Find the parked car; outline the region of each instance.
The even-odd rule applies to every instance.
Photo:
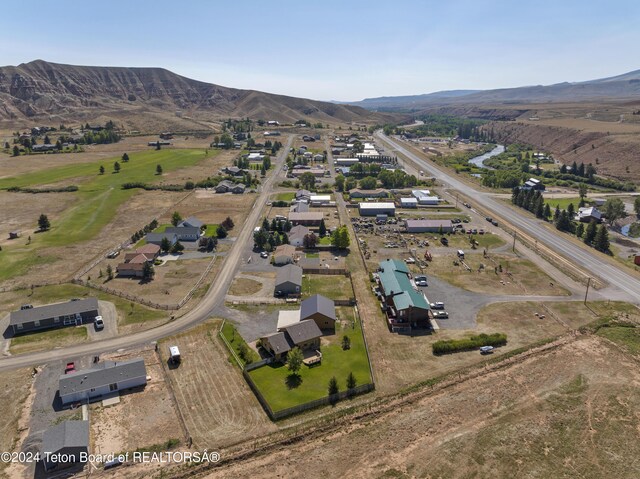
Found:
[[[470,220],[466,218],[461,221],[464,223],[469,223],[470,221]]]
[[[263,258],[268,258],[268,253],[265,251],[264,251],[260,253],[260,257]]]
[[[415,279],[415,283],[416,285],[421,287],[428,286],[427,279],[427,277],[425,276],[416,276]]]
[[[470,230],[472,231],[472,234],[477,234],[478,232],[478,230],[474,228],[475,229]]]
[[[494,226],[498,226],[498,222],[495,220],[493,220],[492,223]]]
[[[473,229],[472,231],[472,229],[467,229],[466,233],[468,234],[472,234]]]
[[[485,232],[484,229],[479,229],[478,232],[478,234],[482,235],[486,233]]]
[[[410,257],[405,260],[405,262],[408,264],[415,264],[416,260],[412,257]]]
[[[75,372],[75,363],[73,362],[68,362],[66,365],[65,370],[65,374],[67,374]]]
[[[434,319],[447,319],[449,316],[447,312],[445,311],[437,311],[433,312]]]
[[[104,322],[102,316],[96,316],[94,322],[94,326],[95,330],[103,330],[104,328]]]
[[[480,353],[483,354],[492,354],[494,350],[494,347],[492,346],[484,346],[480,347]]]
[[[120,250],[116,250],[112,251],[107,254],[107,258],[111,259],[115,258],[120,254]]]
[[[432,302],[434,303],[430,303],[430,307],[435,310],[443,310],[445,306],[443,302]]]
[[[486,217],[486,221],[491,222],[489,223],[493,222],[493,218],[489,217]]]
[[[448,246],[448,242],[449,243],[447,238],[445,237],[441,237],[440,239],[441,243],[445,246]]]
[[[33,307],[33,305],[31,304],[26,304],[22,305],[20,309],[23,310],[32,309]]]

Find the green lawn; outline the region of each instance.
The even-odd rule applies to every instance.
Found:
[[[319,258],[319,253],[306,253],[305,256],[307,258]]]
[[[318,242],[319,244],[324,245],[331,245],[331,236],[325,236],[321,238],[320,238]]]
[[[349,373],[353,373],[359,385],[366,384],[371,381],[369,366],[361,330],[359,322],[355,321],[353,327],[348,326],[343,330],[338,330],[332,340],[332,344],[322,347],[323,360],[321,364],[310,368],[303,365],[299,373],[301,381],[297,387],[289,388],[286,382],[289,372],[286,366],[280,363],[264,366],[249,372],[252,379],[274,412],[328,396],[328,384],[331,377],[335,376],[341,391],[346,390],[346,380]],[[341,346],[341,340],[344,334],[349,336],[351,343],[351,349],[344,351]]]
[[[611,324],[598,329],[597,334],[619,344],[625,348],[631,353],[636,355],[640,353],[640,328],[629,325],[621,325]]]
[[[315,275],[307,274],[303,277],[302,292],[303,299],[316,294],[320,294],[334,300],[339,299],[349,299],[354,297],[353,289],[349,278],[342,275]]]
[[[285,201],[289,202],[293,200],[295,197],[295,192],[287,192],[285,193],[280,193],[275,196],[275,201]]]
[[[222,334],[227,340],[234,350],[236,354],[245,364],[256,361],[260,359],[258,355],[254,350],[250,348],[242,337],[237,331],[235,327],[229,321],[225,321],[224,325],[222,329]],[[241,348],[245,347],[246,354],[244,359],[241,354]],[[232,364],[237,364],[234,360]],[[250,358],[250,362],[246,360]]]
[[[578,206],[580,202],[580,197],[574,197],[572,198],[568,198],[546,199],[545,202],[550,206],[552,214],[556,207],[558,207],[562,210],[566,210],[569,204],[573,203],[575,211],[578,211]],[[588,199],[584,199],[586,204],[590,204],[590,201]]]
[[[79,164],[67,165],[9,178],[0,179],[0,190],[13,186],[30,187],[72,179],[79,187],[78,192],[60,194],[74,194],[77,199],[74,206],[65,211],[59,218],[53,220],[49,231],[31,235],[32,241],[31,245],[8,246],[0,263],[0,280],[24,274],[33,264],[33,254],[39,248],[53,246],[63,246],[91,239],[99,233],[115,216],[119,206],[141,191],[137,189],[122,190],[121,185],[127,182],[136,182],[157,183],[160,179],[155,173],[155,165],[161,164],[165,172],[191,166],[205,159],[205,152],[197,149],[155,151],[157,150],[131,153],[129,163],[121,163],[121,171],[117,174],[111,173],[113,164],[119,157]],[[98,168],[102,163],[108,171],[103,175],[98,175]],[[47,211],[34,212],[34,231],[38,215]]]
[[[219,225],[207,225],[205,232],[205,236],[210,237],[216,237],[218,226]]]
[[[36,332],[15,337],[11,339],[10,350],[11,354],[18,354],[50,349],[63,346],[79,343],[87,340],[87,325],[80,327],[67,327]]]

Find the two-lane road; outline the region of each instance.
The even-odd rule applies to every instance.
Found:
[[[419,157],[404,147],[397,141],[384,135],[381,131],[376,131],[375,136],[397,153],[422,166],[424,171],[437,178],[454,189],[464,192],[478,204],[510,223],[531,237],[546,245],[552,250],[577,266],[606,282],[621,293],[623,298],[634,303],[640,303],[640,280],[624,271],[622,267],[616,267],[600,256],[598,252],[585,249],[564,238],[562,234],[557,234],[545,227],[539,220],[519,213],[487,193],[475,190],[470,193],[471,187]]]
[[[288,140],[281,150],[272,173],[263,183],[261,192],[254,203],[253,208],[244,222],[242,228],[230,250],[225,257],[223,265],[210,288],[199,304],[195,308],[179,318],[158,327],[127,336],[121,336],[105,340],[81,344],[65,348],[15,356],[0,359],[0,371],[49,362],[52,361],[102,353],[135,346],[147,343],[175,334],[203,321],[209,318],[212,311],[222,304],[227,291],[242,261],[241,255],[247,243],[251,240],[254,227],[260,216],[270,194],[276,178],[284,163],[294,136],[289,136]]]

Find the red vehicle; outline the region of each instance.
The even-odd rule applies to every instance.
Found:
[[[67,374],[75,372],[75,363],[73,362],[68,362],[65,369],[65,374]]]

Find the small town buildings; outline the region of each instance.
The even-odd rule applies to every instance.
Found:
[[[298,201],[303,201],[307,202],[309,201],[311,196],[311,192],[308,190],[302,189],[300,189],[296,191],[295,196],[295,200]]]
[[[304,244],[304,237],[312,232],[310,229],[302,225],[297,225],[292,227],[288,234],[289,244],[296,247],[302,247]]]
[[[43,432],[41,451],[45,471],[50,471],[54,469],[61,469],[76,464],[84,462],[82,459],[87,457],[89,446],[89,422],[81,420],[68,420],[51,427]]]
[[[380,188],[376,189],[368,190],[357,189],[353,189],[349,191],[349,196],[352,198],[388,198],[388,190]]]
[[[600,211],[595,207],[582,207],[577,210],[576,219],[581,222],[585,222],[588,223],[595,220],[596,223],[600,223],[602,219],[602,215]]]
[[[535,178],[530,178],[529,180],[525,182],[523,186],[520,188],[523,190],[529,190],[544,191],[545,187],[543,183],[539,180]]]
[[[336,320],[335,305],[334,301],[322,295],[317,294],[310,297],[301,302],[300,315],[300,321],[312,319],[321,330],[328,330],[335,331],[335,324]]]
[[[298,347],[304,352],[310,350],[318,350],[320,347],[321,331],[313,320],[307,320],[303,321],[293,321],[283,326],[281,331],[260,338],[262,346],[265,350],[272,354],[276,360],[281,360],[285,358],[287,353],[294,347]]]
[[[400,198],[400,206],[403,208],[417,208],[418,204],[418,199],[413,197],[404,197]]]
[[[144,263],[132,262],[119,263],[116,268],[117,276],[121,277],[125,277],[144,278]]]
[[[324,217],[322,212],[290,212],[288,220],[293,224],[291,225],[319,226]]]
[[[260,338],[261,345],[265,350],[273,355],[276,360],[283,360],[287,354],[293,347],[285,332],[277,332]]]
[[[436,196],[431,194],[429,190],[412,190],[412,196],[417,199],[419,205],[428,206],[426,205],[434,206],[439,204],[440,198]]]
[[[303,269],[299,266],[294,264],[288,264],[278,269],[275,285],[275,292],[280,292],[281,295],[296,296],[301,294]]]
[[[79,402],[89,401],[132,388],[146,385],[147,381],[146,367],[142,358],[123,361],[105,361],[95,365],[90,368],[61,375],[59,379],[59,394],[63,405]]]
[[[391,202],[363,202],[358,204],[359,210],[359,214],[362,216],[375,216],[383,214],[389,216],[395,216],[395,204]]]
[[[235,194],[241,194],[245,192],[246,186],[241,183],[234,183],[228,180],[222,180],[214,189],[216,193],[227,193],[229,192]]]
[[[309,212],[310,208],[309,203],[304,201],[295,201],[293,205],[290,206],[290,213],[293,212],[298,212],[300,213],[305,212]]]
[[[88,298],[53,304],[14,311],[10,313],[9,325],[14,335],[20,334],[37,330],[48,329],[60,327],[80,325],[94,321],[95,317],[99,315],[99,311],[98,300],[92,296]]]
[[[165,230],[165,234],[176,234],[178,241],[195,241],[199,239],[201,234],[200,227],[184,226],[180,226],[176,227],[167,227]]]
[[[235,166],[231,166],[229,167],[225,167],[221,169],[221,173],[231,176],[237,177],[242,176],[248,172],[248,170],[239,168]]]
[[[414,288],[411,279],[411,274],[405,262],[400,260],[388,259],[379,263],[378,281],[383,300],[383,304],[387,314],[388,323],[392,332],[399,332],[410,331],[415,328],[421,328],[430,327],[429,314],[430,306],[428,300],[422,292]]]
[[[294,262],[296,251],[296,247],[286,244],[288,245],[281,245],[276,248],[273,255],[274,259],[274,265],[284,265],[289,264]]]
[[[314,162],[324,162],[325,160],[325,156],[322,154],[318,153],[318,154],[313,155],[313,158]]]
[[[118,264],[116,268],[118,276],[144,277],[144,265],[147,263],[153,263],[160,253],[160,246],[150,243],[148,243],[139,248],[134,251],[125,254],[123,263]]]
[[[310,205],[316,207],[326,206],[330,205],[331,201],[331,195],[311,195],[310,200]]]
[[[409,219],[405,221],[406,232],[411,233],[423,233],[427,232],[440,233],[448,233],[454,230],[451,220],[415,220]]]
[[[252,153],[247,154],[247,159],[251,162],[262,162],[266,156],[262,153],[256,152]]]
[[[171,247],[178,242],[178,236],[175,234],[170,234],[165,231],[161,233],[148,233],[145,237],[147,244],[152,244],[160,246],[164,238],[168,240]]]
[[[205,225],[204,222],[193,216],[191,216],[179,223],[179,227],[183,228],[187,227],[200,229]]]
[[[334,165],[337,167],[349,167],[360,162],[361,161],[357,158],[335,158],[334,161]]]

